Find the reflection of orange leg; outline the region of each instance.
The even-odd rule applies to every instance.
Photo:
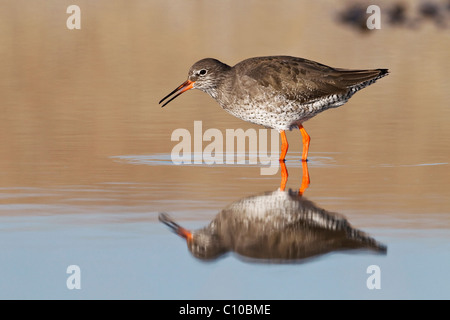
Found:
[[[299,128],[302,135],[303,144],[302,161],[307,161],[307,157],[309,149],[310,139],[311,141],[310,137],[302,125],[300,123]]]
[[[285,157],[288,150],[289,145],[288,144],[285,132],[284,130],[280,130],[280,133],[282,142],[280,158],[279,160],[281,161],[285,161]]]
[[[303,171],[302,180],[302,184],[299,191],[299,195],[302,195],[307,188],[309,187],[310,181],[308,166],[306,161],[302,161],[302,167]]]
[[[280,190],[283,191],[285,190],[286,183],[288,178],[288,172],[284,161],[280,161],[281,171],[281,177]]]

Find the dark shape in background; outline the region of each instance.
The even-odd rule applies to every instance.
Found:
[[[350,26],[357,30],[361,32],[367,32],[372,30],[367,28],[366,22],[369,15],[366,12],[367,6],[362,4],[356,3],[345,8],[337,14],[338,20],[339,23]]]
[[[402,3],[395,3],[389,8],[388,8],[386,13],[387,15],[387,20],[388,24],[400,26],[405,24],[406,23],[408,19],[407,14],[407,7]]]
[[[429,0],[422,1],[416,5],[410,3],[406,4],[401,1],[394,3],[389,2],[385,3],[359,2],[350,4],[335,14],[337,18],[337,23],[351,27],[355,30],[364,34],[368,34],[372,30],[368,29],[366,23],[371,14],[366,12],[368,6],[372,4],[379,5],[381,10],[382,28],[386,25],[389,27],[405,27],[414,30],[430,22],[441,28],[446,28],[449,26],[448,22],[450,19],[450,1],[438,1]]]
[[[421,3],[418,9],[419,15],[419,22],[428,21],[434,22],[436,26],[443,28],[448,27],[446,22],[449,18],[447,11],[448,11],[450,4],[448,1],[446,5],[445,4],[432,1],[428,1]]]

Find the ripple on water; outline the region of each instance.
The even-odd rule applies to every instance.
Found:
[[[173,160],[171,154],[165,153],[160,153],[156,154],[134,155],[122,155],[109,157],[117,162],[126,163],[136,165],[161,166],[206,166],[210,167],[249,166],[263,167],[268,166],[272,163],[278,165],[278,153],[273,157],[267,156],[263,157],[259,157],[257,153],[232,153],[234,154],[225,153],[217,154],[216,156],[206,155],[199,153],[193,153],[185,155],[183,160]],[[334,153],[326,152],[308,157],[308,165],[314,167],[335,167],[339,166],[333,156]],[[301,159],[302,153],[298,153],[292,152],[286,162],[291,167],[302,167]]]

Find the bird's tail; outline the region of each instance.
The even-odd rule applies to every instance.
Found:
[[[349,89],[352,94],[374,83],[379,79],[388,75],[390,70],[386,69],[374,69],[372,70],[340,70],[340,75],[342,83]]]

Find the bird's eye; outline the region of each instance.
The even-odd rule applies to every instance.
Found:
[[[199,71],[198,74],[202,76],[206,74],[207,72],[207,70],[203,69]]]

